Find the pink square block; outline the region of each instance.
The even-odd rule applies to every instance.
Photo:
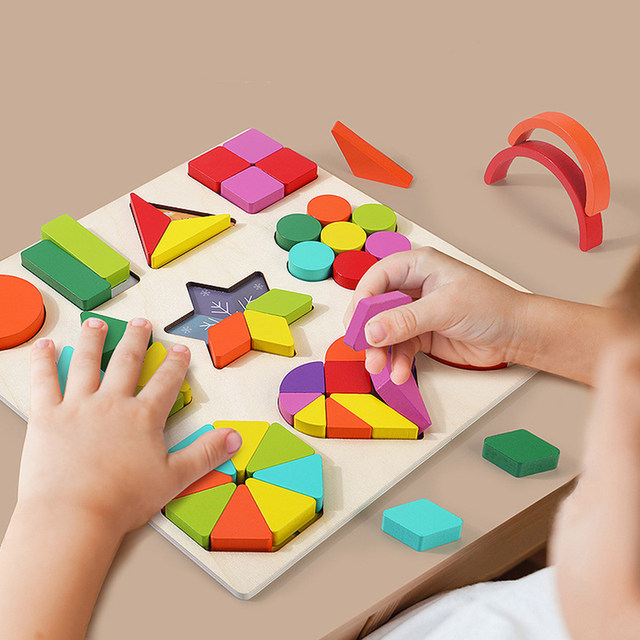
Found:
[[[224,147],[250,163],[254,164],[266,157],[281,149],[284,146],[256,129],[250,129],[223,144]]]
[[[256,167],[251,167],[222,182],[220,194],[234,204],[248,213],[254,214],[283,198],[285,190],[283,184]]]

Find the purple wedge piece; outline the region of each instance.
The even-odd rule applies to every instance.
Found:
[[[431,421],[413,373],[406,382],[398,386],[390,379],[390,371],[391,355],[389,354],[385,368],[378,374],[371,374],[372,383],[377,393],[386,404],[415,424],[420,434],[431,425]]]
[[[312,393],[325,394],[324,363],[317,361],[303,364],[289,372],[284,378],[280,386],[279,393]]]
[[[355,311],[344,337],[344,343],[348,346],[358,351],[366,349],[371,346],[367,341],[365,335],[365,325],[372,318],[382,312],[412,302],[412,298],[406,294],[396,291],[392,291],[379,295],[365,298],[361,300],[356,307]]]

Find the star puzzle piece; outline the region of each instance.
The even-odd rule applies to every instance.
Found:
[[[187,289],[193,305],[193,311],[167,326],[164,331],[178,335],[206,341],[215,367],[221,369],[251,350],[292,357],[295,353],[295,344],[289,325],[312,310],[312,299],[309,295],[277,289],[270,290],[262,273],[256,272],[229,288],[218,287],[193,282],[187,283]]]

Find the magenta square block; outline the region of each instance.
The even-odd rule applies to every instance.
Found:
[[[220,194],[234,204],[248,213],[256,213],[283,198],[285,191],[283,184],[270,176],[260,169],[252,166],[222,182]]]
[[[256,129],[250,129],[223,144],[224,147],[250,163],[254,164],[284,147],[284,146]]]

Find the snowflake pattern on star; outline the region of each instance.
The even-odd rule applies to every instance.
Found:
[[[255,292],[259,291],[261,296],[269,290],[264,274],[256,272],[227,289],[219,287],[191,282],[187,284],[187,290],[193,306],[193,311],[165,329],[169,333],[202,340],[208,342],[208,329],[222,320],[238,312],[244,312],[248,303],[256,298]]]

